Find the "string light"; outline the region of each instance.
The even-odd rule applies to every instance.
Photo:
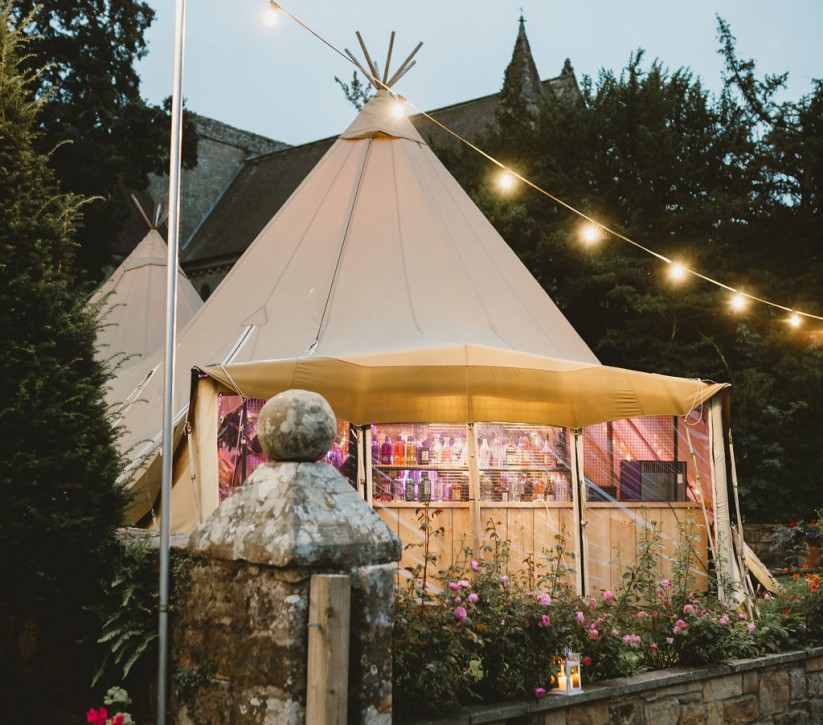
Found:
[[[730,303],[732,310],[736,312],[740,312],[744,310],[747,306],[748,302],[747,296],[737,291],[732,297]]]
[[[266,26],[273,27],[278,23],[279,17],[279,7],[275,2],[270,2],[263,14],[263,22]]]
[[[683,266],[678,263],[674,262],[670,262],[668,272],[671,279],[676,282],[679,282],[684,280],[686,276],[686,271]]]
[[[584,243],[589,246],[593,245],[600,241],[602,237],[602,228],[598,224],[591,222],[581,225],[579,232],[579,236]]]
[[[497,179],[498,186],[504,191],[508,191],[512,189],[515,183],[515,177],[508,170],[504,169],[499,175]]]
[[[391,106],[391,113],[394,118],[402,118],[405,114],[404,102],[400,97],[396,97],[394,101]]]
[[[417,113],[504,171],[498,178],[498,186],[503,191],[508,191],[513,187],[516,179],[590,223],[581,229],[581,238],[589,245],[605,234],[613,236],[670,265],[669,272],[673,279],[683,279],[688,274],[732,293],[731,307],[736,311],[740,311],[753,301],[792,313],[788,319],[790,326],[797,327],[801,324],[802,317],[823,321],[823,316],[805,312],[796,312],[785,306],[770,300],[743,293],[717,280],[692,269],[687,269],[657,252],[614,230],[591,219],[587,215],[528,179],[519,175],[513,176],[501,162],[406,99],[405,103]],[[362,70],[356,63],[328,41],[273,0],[268,0],[272,9],[281,12],[352,65]],[[373,78],[374,83],[389,91],[389,86],[378,78]]]

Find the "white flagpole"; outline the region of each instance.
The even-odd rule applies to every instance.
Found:
[[[160,541],[158,637],[159,645],[157,693],[157,725],[166,725],[168,695],[168,628],[170,545],[170,510],[173,444],[173,412],[176,323],[176,288],[178,256],[182,123],[182,96],[185,29],[185,0],[176,0],[171,133],[169,175],[167,288],[166,303],[166,332],[164,366],[164,400],[161,503],[161,537]]]

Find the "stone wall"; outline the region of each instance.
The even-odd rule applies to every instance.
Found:
[[[744,524],[744,537],[746,542],[762,562],[771,569],[780,568],[786,565],[784,557],[780,551],[774,544],[774,538],[777,530],[783,527],[778,524]]]
[[[548,695],[540,700],[492,706],[474,706],[446,719],[408,719],[401,721],[409,725],[600,725],[608,723],[618,725],[742,725],[746,723],[761,725],[809,725],[823,722],[823,647],[805,652],[786,653],[714,667],[650,672],[640,676],[596,683],[573,695]]]
[[[183,556],[188,557],[185,605],[178,603],[173,626],[173,661],[178,674],[171,710],[174,722],[184,725],[218,725],[224,723],[264,723],[272,725],[313,725],[322,712],[323,721],[370,725],[391,724],[391,639],[395,565],[401,555],[401,542],[334,467],[314,462],[327,453],[336,433],[335,415],[322,396],[296,389],[279,394],[267,402],[258,415],[258,439],[272,461],[261,465],[190,537]],[[333,578],[340,586],[337,599],[322,599],[323,584]]]

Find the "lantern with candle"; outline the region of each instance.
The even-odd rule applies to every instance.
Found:
[[[557,688],[551,691],[554,693],[567,695],[582,691],[581,680],[581,669],[580,654],[572,651],[571,648],[565,648],[563,656],[559,658],[560,670],[556,676]]]

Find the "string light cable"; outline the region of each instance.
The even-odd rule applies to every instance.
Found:
[[[596,220],[522,175],[435,118],[405,97],[401,97],[389,86],[414,64],[406,65],[423,43],[418,45],[393,78],[388,81],[380,79],[358,32],[357,35],[369,65],[374,68],[374,72],[369,71],[349,53],[341,51],[318,33],[296,17],[274,0],[268,0],[272,11],[279,11],[365,75],[375,88],[385,90],[414,110],[415,114],[426,119],[500,169],[510,181],[515,179],[591,224],[591,233],[604,232],[648,254],[669,265],[673,274],[683,276],[690,275],[729,292],[733,295],[732,306],[739,310],[750,300],[789,313],[788,323],[793,327],[798,327],[804,318],[823,321],[823,316],[799,310],[735,288],[675,261]]]

